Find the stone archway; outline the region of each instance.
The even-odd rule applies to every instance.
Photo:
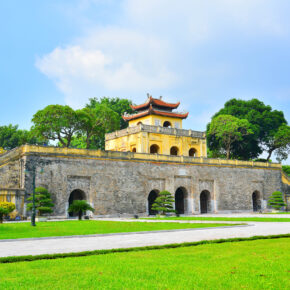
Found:
[[[75,200],[86,200],[86,196],[84,192],[85,191],[83,191],[79,189],[77,189],[73,190],[70,194],[69,199],[68,203],[69,201],[69,207],[73,202]],[[69,217],[74,217],[78,215],[78,213],[71,212],[73,213],[69,213]]]
[[[183,187],[178,187],[175,193],[175,209],[177,214],[184,214],[186,211],[186,204],[187,192],[185,188]]]
[[[158,154],[159,152],[159,146],[156,144],[154,144],[150,146],[150,154]]]
[[[200,195],[200,210],[201,214],[206,213],[208,213],[210,210],[210,192],[206,190],[203,190]]]
[[[189,150],[189,156],[192,157],[196,157],[196,149],[192,148]]]
[[[253,211],[256,212],[260,211],[261,209],[261,195],[259,191],[254,191],[252,194],[252,201]]]
[[[178,147],[174,146],[172,147],[171,147],[170,151],[170,155],[174,155],[177,156],[179,152],[179,151]]]
[[[156,215],[157,213],[156,211],[152,210],[152,206],[159,193],[159,191],[157,190],[153,190],[149,193],[148,198],[148,214],[151,215]]]

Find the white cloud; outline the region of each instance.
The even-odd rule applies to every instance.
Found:
[[[113,25],[99,23],[95,19],[95,26],[87,27],[85,34],[62,47],[57,47],[51,52],[37,59],[36,65],[39,70],[54,81],[58,88],[64,93],[67,103],[75,107],[84,104],[90,96],[115,95],[122,96],[127,95],[144,97],[146,92],[157,91],[161,93],[186,85],[188,74],[193,78],[221,78],[225,75],[233,74],[231,65],[227,63],[218,63],[214,61],[202,67],[191,66],[189,71],[183,67],[195,54],[195,48],[202,43],[214,44],[214,40],[228,33],[240,33],[252,36],[263,33],[270,35],[280,36],[286,34],[287,28],[283,22],[283,16],[280,20],[281,9],[276,1],[264,0],[202,0],[198,1],[186,0],[124,0],[118,17],[119,21],[115,21]],[[75,9],[78,9],[76,15],[94,8],[98,10],[98,5],[107,2],[103,0],[81,0]],[[143,101],[137,97],[134,97],[134,101]],[[86,23],[92,24],[92,19]]]

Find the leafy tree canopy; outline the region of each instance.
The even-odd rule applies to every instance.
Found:
[[[218,115],[217,117],[213,118],[210,124],[208,132],[218,140],[220,146],[226,153],[227,159],[229,159],[232,148],[232,144],[236,141],[241,141],[243,138],[243,136],[253,134],[250,123],[245,119],[240,119],[230,115]]]
[[[74,200],[72,204],[70,206],[68,210],[68,212],[77,212],[79,220],[83,219],[82,218],[83,212],[87,211],[91,211],[94,212],[94,208],[91,207],[89,203],[85,200]]]
[[[50,105],[39,111],[33,116],[32,120],[33,124],[32,130],[36,136],[41,138],[44,140],[58,140],[63,147],[69,147],[71,143],[73,135],[79,130],[80,126],[78,117],[76,112],[72,108],[68,106],[58,105]]]
[[[213,116],[214,118],[220,115],[231,115],[240,119],[246,119],[251,124],[250,128],[253,132],[253,134],[246,135],[240,140],[235,141],[232,146],[232,157],[234,158],[248,160],[246,159],[256,158],[263,152],[266,141],[277,132],[280,126],[287,123],[287,122],[282,111],[272,110],[271,106],[266,105],[257,99],[247,100],[249,101],[235,99],[231,99],[225,103],[224,107]],[[207,125],[207,135],[208,145],[211,152],[219,152],[221,145],[219,141],[213,135],[209,133],[210,124]]]
[[[289,176],[290,176],[290,165],[283,165],[282,168],[283,171]]]
[[[24,144],[42,144],[42,142],[35,137],[30,131],[18,129],[18,125],[14,125],[14,126],[11,124],[7,126],[0,126],[0,147],[5,150],[10,150],[16,147],[20,146]],[[0,150],[0,155],[1,153],[1,148]]]

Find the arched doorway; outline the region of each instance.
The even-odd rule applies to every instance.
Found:
[[[153,190],[149,193],[148,200],[148,211],[149,215],[153,215],[157,214],[157,212],[153,210],[152,211],[152,206],[155,201],[156,197],[157,198],[159,191],[157,190]]]
[[[171,128],[172,126],[170,122],[169,121],[165,121],[163,124],[163,127],[167,127]]]
[[[252,195],[252,199],[253,211],[256,212],[261,210],[261,200],[260,193],[258,191],[254,191]]]
[[[132,152],[136,152],[136,148],[134,148],[136,147],[132,148]]]
[[[158,154],[159,152],[159,146],[156,144],[154,144],[150,146],[150,153],[153,154]]]
[[[73,202],[75,200],[85,200],[86,198],[85,194],[82,190],[78,189],[72,191],[69,197],[69,207]],[[74,217],[78,215],[78,213],[73,212],[69,213],[70,218],[71,217]]]
[[[185,212],[185,203],[187,195],[187,192],[185,188],[183,187],[178,187],[175,193],[175,209],[178,215],[179,214],[184,214]]]
[[[209,191],[205,190],[201,192],[200,197],[200,211],[201,213],[205,213],[209,212],[210,208],[210,195]]]
[[[178,147],[174,146],[172,147],[171,147],[170,151],[170,155],[178,155],[178,151],[179,151]]]
[[[192,147],[189,151],[189,156],[194,157],[196,157],[196,150],[193,148]]]

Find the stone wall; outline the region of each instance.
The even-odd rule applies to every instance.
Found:
[[[252,195],[255,191],[263,210],[266,206],[266,201],[273,191],[282,190],[281,173],[281,168],[277,165],[262,164],[249,162],[249,164],[236,161],[221,162],[220,160],[206,159],[201,160],[198,158],[182,159],[178,156],[167,158],[160,156],[115,152],[107,152],[88,150],[49,148],[33,146],[26,146],[19,151],[18,159],[14,157],[13,161],[4,164],[0,169],[4,176],[0,180],[9,180],[8,184],[22,183],[26,194],[31,193],[33,176],[35,171],[36,185],[45,187],[51,192],[55,205],[54,216],[67,216],[68,201],[71,193],[75,190],[81,191],[85,199],[91,203],[95,209],[95,215],[142,214],[148,214],[148,196],[151,190],[167,190],[174,194],[178,188],[182,188],[185,197],[184,205],[186,214],[199,213],[201,209],[200,196],[203,191],[209,192],[209,198],[207,202],[207,211],[212,212],[228,212],[253,211],[253,205]]]

